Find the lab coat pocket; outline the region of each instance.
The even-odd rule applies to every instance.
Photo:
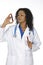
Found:
[[[26,60],[25,65],[33,65],[33,56],[31,51],[26,51],[25,54],[25,62]]]

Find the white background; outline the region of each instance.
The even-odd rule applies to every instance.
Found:
[[[40,50],[37,51],[33,53],[34,63],[34,65],[43,65],[43,0],[0,0],[0,26],[4,21],[4,20],[10,12],[11,13],[12,13],[15,20],[15,14],[18,8],[24,7],[22,8],[26,7],[24,8],[28,8],[32,11],[34,18],[34,26],[36,29],[40,38],[41,42]],[[5,65],[6,64],[6,60],[8,51],[7,44],[6,42],[0,42],[0,65]]]

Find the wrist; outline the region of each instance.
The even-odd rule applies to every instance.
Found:
[[[1,27],[3,28],[6,27],[6,23],[3,23]]]

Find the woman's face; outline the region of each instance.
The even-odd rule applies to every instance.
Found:
[[[24,11],[22,10],[21,9],[18,13],[17,19],[18,21],[18,23],[22,23],[26,21],[26,15]]]

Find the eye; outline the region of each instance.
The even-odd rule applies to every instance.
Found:
[[[23,16],[22,14],[21,16]]]
[[[22,15],[17,15],[20,16],[24,16]]]

